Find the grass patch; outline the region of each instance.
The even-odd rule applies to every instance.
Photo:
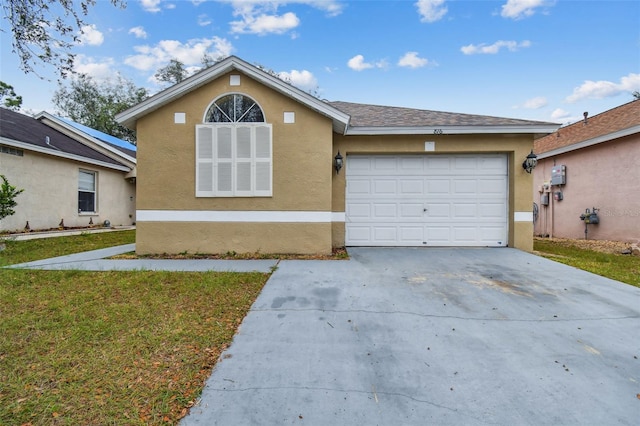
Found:
[[[0,271],[0,424],[175,424],[195,401],[221,352],[229,345],[237,328],[268,278],[268,274],[254,273],[105,272],[5,270]]]
[[[96,233],[84,233],[80,235],[18,241],[9,239],[0,241],[6,245],[6,249],[0,252],[0,266],[15,264],[87,251],[120,245],[134,243],[135,241],[135,230],[129,230],[125,231],[120,231]]]
[[[570,242],[539,239],[534,239],[534,250],[538,252],[541,256],[546,257],[558,262],[565,264],[590,272],[635,286],[640,288],[640,257],[634,256],[600,252],[593,250],[578,247]]]

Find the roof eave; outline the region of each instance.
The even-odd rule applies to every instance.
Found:
[[[62,151],[57,151],[28,143],[2,137],[0,137],[0,142],[6,145],[25,150],[67,159],[102,167],[125,172],[129,172],[134,169],[125,165],[108,163],[103,161],[91,159],[83,156]]]
[[[557,131],[560,125],[550,124],[543,124],[539,125],[517,125],[495,126],[438,126],[396,127],[350,127],[346,130],[345,135],[452,135],[475,134],[549,134]]]
[[[538,159],[543,159],[556,156],[558,155],[585,148],[602,143],[628,136],[635,134],[640,133],[640,124],[632,127],[583,141],[537,154]]]
[[[136,121],[143,116],[180,97],[186,93],[190,92],[204,85],[218,77],[233,70],[240,71],[279,92],[305,105],[319,113],[332,119],[334,129],[343,132],[348,124],[350,117],[326,103],[277,78],[266,73],[236,57],[232,56],[209,68],[187,79],[116,115],[116,121],[129,128],[134,129]]]

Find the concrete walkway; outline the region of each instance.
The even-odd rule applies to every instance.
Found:
[[[277,259],[255,260],[209,260],[205,259],[183,260],[143,259],[107,259],[110,257],[130,252],[135,251],[135,244],[129,244],[102,249],[30,262],[8,266],[10,268],[15,268],[49,270],[69,270],[102,271],[119,270],[117,271],[136,270],[165,271],[217,271],[240,272],[271,272],[278,263]]]

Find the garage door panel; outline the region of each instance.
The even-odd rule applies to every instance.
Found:
[[[464,219],[475,218],[477,215],[477,206],[475,203],[471,204],[467,203],[453,203],[453,212],[452,219]]]
[[[494,219],[500,222],[505,215],[505,207],[504,203],[497,202],[495,203],[479,203],[478,215],[480,218],[489,219]]]
[[[360,219],[358,220],[366,219],[371,219],[371,205],[368,203],[359,203],[351,202],[347,207],[346,212],[346,216],[352,220]]]
[[[402,219],[422,219],[424,215],[424,208],[422,203],[400,203],[399,207],[400,211],[399,218]]]
[[[482,195],[495,194],[501,196],[503,196],[506,185],[506,177],[504,178],[498,178],[492,179],[486,178],[482,178],[478,180],[478,193]]]
[[[427,212],[429,219],[445,218],[449,218],[451,215],[451,207],[450,203],[427,203]]]
[[[451,186],[451,180],[447,178],[448,179],[440,179],[436,178],[434,179],[430,179],[427,181],[428,195],[443,194],[449,194]]]
[[[384,195],[391,194],[396,194],[397,192],[396,179],[376,179],[373,183],[373,194],[380,194]]]
[[[397,170],[398,166],[397,167],[398,158],[396,157],[379,156],[375,156],[373,162],[373,168],[378,171],[393,171]]]
[[[371,193],[371,180],[353,178],[349,182],[347,195],[352,197],[359,194],[369,196]]]
[[[394,242],[398,240],[397,235],[397,226],[376,226],[373,228],[374,240],[376,242]]]
[[[455,179],[453,182],[453,188],[452,195],[456,196],[457,195],[476,195],[478,190],[477,179]]]
[[[422,245],[424,238],[424,226],[413,226],[399,225],[400,233],[400,240],[405,243],[414,243],[411,245]]]
[[[508,184],[506,155],[480,154],[393,156],[348,156],[346,172],[347,178],[346,245],[415,246],[506,246],[507,232],[507,207]]]
[[[371,234],[371,226],[352,225],[347,227],[346,234],[346,240],[351,241],[353,245],[368,244],[372,241]]]
[[[375,203],[373,207],[374,214],[372,219],[385,219],[391,218],[395,220],[398,217],[397,206],[395,203]]]
[[[423,179],[405,179],[399,178],[399,195],[419,196],[424,194],[425,183]]]

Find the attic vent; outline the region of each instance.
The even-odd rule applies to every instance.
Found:
[[[49,136],[45,136],[45,141],[46,145],[54,149],[59,150],[61,150],[55,146],[50,142],[50,138]]]
[[[230,78],[230,86],[239,86],[240,84],[240,75],[231,75]]]
[[[584,112],[583,114],[584,118],[584,125],[587,125],[588,123],[588,112]]]

